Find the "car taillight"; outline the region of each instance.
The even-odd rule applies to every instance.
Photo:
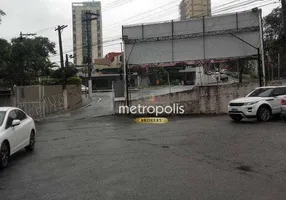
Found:
[[[286,99],[284,98],[283,100],[282,98],[281,105],[286,105]]]

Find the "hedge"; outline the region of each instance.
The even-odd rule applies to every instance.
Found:
[[[49,79],[45,79],[41,81],[41,84],[44,85],[62,85],[64,80],[63,79],[59,79],[51,78]],[[81,85],[82,83],[82,82],[81,78],[77,77],[71,77],[67,79],[66,84],[69,85]]]

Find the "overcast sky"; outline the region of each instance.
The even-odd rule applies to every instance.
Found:
[[[20,32],[27,33],[35,33],[47,37],[52,41],[58,43],[58,37],[55,28],[58,25],[68,25],[68,28],[65,29],[62,35],[63,39],[63,46],[64,52],[68,52],[72,50],[72,11],[71,6],[72,2],[78,2],[73,0],[0,0],[0,9],[6,12],[7,16],[2,17],[2,23],[0,26],[0,38],[4,38],[9,40],[14,37],[18,37]],[[120,40],[112,41],[121,37],[121,26],[125,24],[133,24],[156,21],[162,21],[180,18],[178,6],[181,0],[102,0],[103,34],[103,40],[112,42],[104,42],[104,55],[111,51],[120,51]],[[257,3],[250,6],[232,10],[233,11],[238,11],[246,9],[249,9],[255,5],[262,5],[274,2],[278,3],[262,7],[264,15],[268,14],[272,9],[280,5],[278,0],[257,0]],[[232,0],[212,0],[212,9],[214,12],[218,10],[220,5],[234,1]],[[57,63],[60,59],[58,55],[50,58]],[[238,0],[236,2],[243,2],[246,0]]]

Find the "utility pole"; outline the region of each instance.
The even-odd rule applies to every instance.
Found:
[[[65,80],[66,78],[66,73],[68,69],[69,65],[69,56],[70,55],[66,54],[66,58],[65,69]]]
[[[120,43],[121,47],[121,56],[123,59],[122,59],[121,63],[120,74],[120,80],[124,79],[123,78],[122,75],[123,67],[125,67],[124,64],[123,60],[124,58],[123,53],[123,43]]]
[[[91,21],[93,20],[97,20],[99,15],[100,14],[94,13],[89,12],[91,11],[86,11],[85,14],[85,19],[83,19],[83,23],[84,21],[86,25],[86,33],[87,51],[87,56],[85,60],[85,64],[86,62],[88,66],[88,91],[89,97],[91,100],[92,96],[92,79],[91,74],[92,70],[91,66],[92,62],[92,58],[91,54],[92,50],[91,39]]]
[[[278,80],[280,80],[280,52],[278,55]]]
[[[66,81],[65,77],[66,75],[64,67],[63,49],[62,46],[62,38],[61,36],[63,28],[64,30],[67,26],[68,25],[64,25],[60,26],[60,24],[56,29],[55,27],[55,31],[58,31],[59,44],[60,56],[61,70],[64,75],[63,80],[62,86],[64,101],[64,108],[67,109],[68,107],[67,94],[66,85]]]

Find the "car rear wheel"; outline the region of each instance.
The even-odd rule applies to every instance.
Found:
[[[25,148],[26,151],[33,151],[35,147],[35,132],[33,131],[31,131],[30,137],[30,141],[28,146],[26,147]]]
[[[282,118],[285,122],[286,120],[286,116],[282,116]]]
[[[258,121],[262,122],[266,122],[270,120],[271,116],[271,110],[267,107],[265,106],[263,106],[259,108],[257,112],[257,117]]]
[[[237,122],[241,121],[243,117],[238,115],[236,116],[231,116],[232,120],[236,122]]]
[[[7,142],[3,142],[1,146],[0,153],[0,169],[6,168],[8,164],[9,156],[9,146]]]

